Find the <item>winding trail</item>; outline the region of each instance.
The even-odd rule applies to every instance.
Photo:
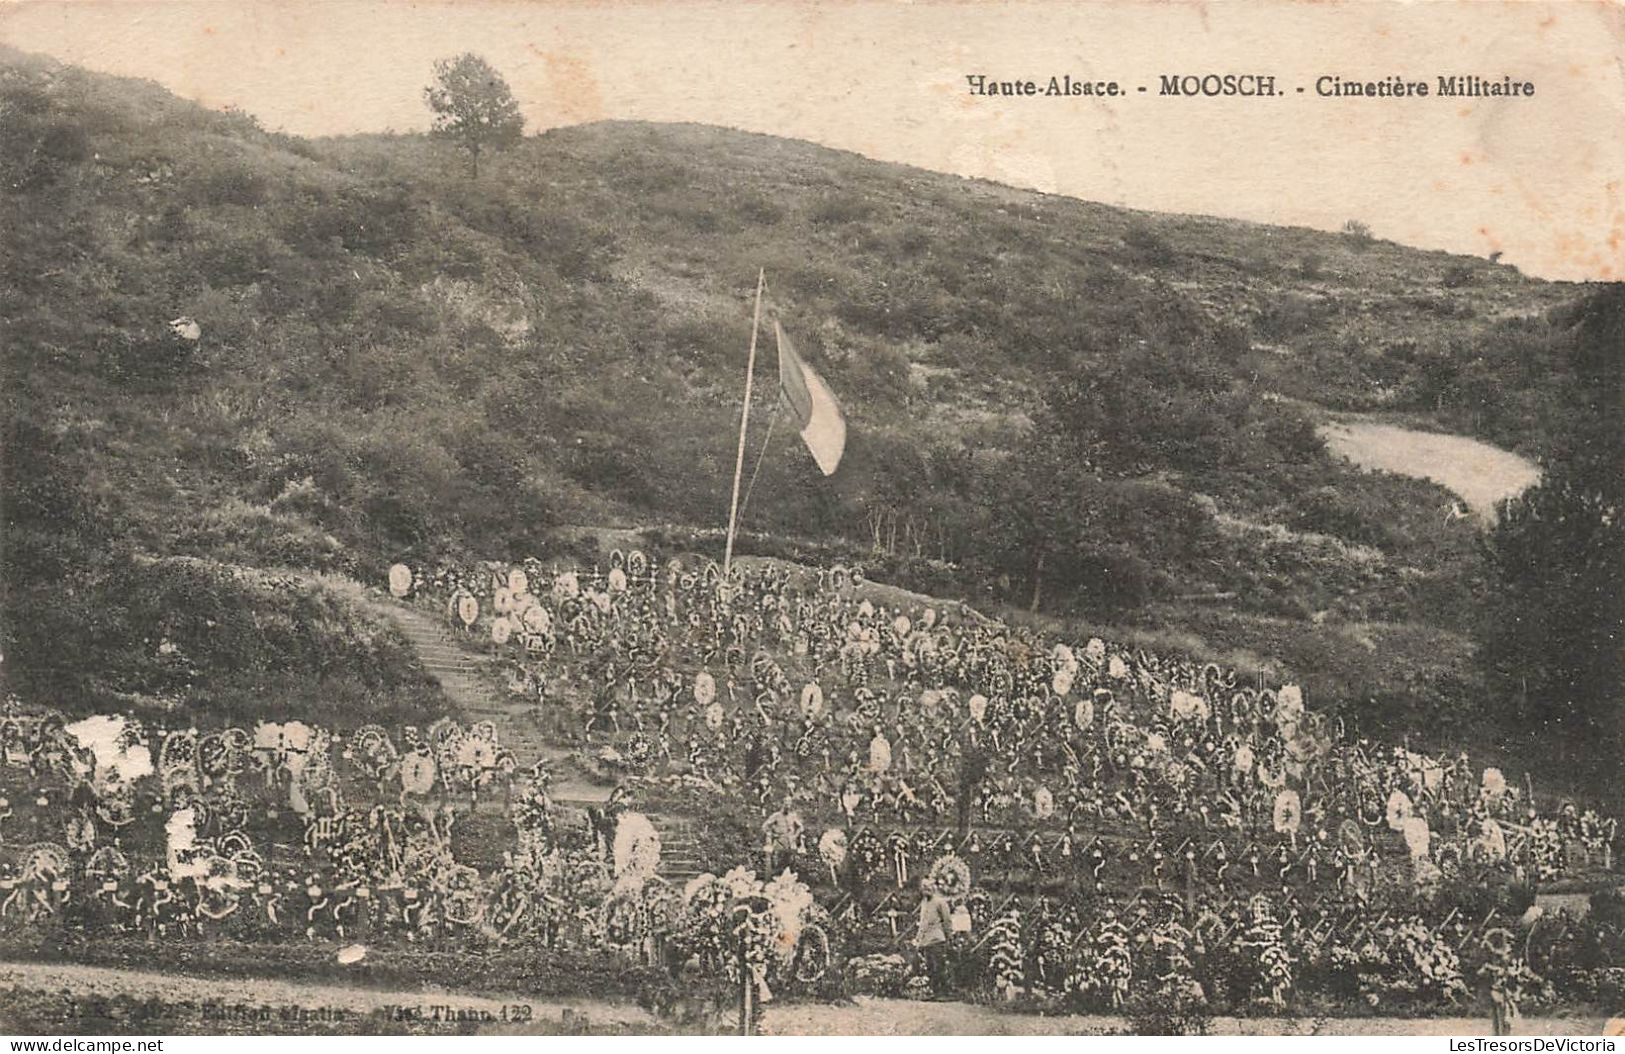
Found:
[[[1318,428],[1331,451],[1368,470],[1379,470],[1430,480],[1457,494],[1483,523],[1493,523],[1501,501],[1519,494],[1540,480],[1539,467],[1521,456],[1465,436],[1421,431],[1375,420],[1344,416]]]

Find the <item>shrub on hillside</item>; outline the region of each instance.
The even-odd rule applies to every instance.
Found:
[[[1448,289],[1455,289],[1477,284],[1480,274],[1478,267],[1465,261],[1453,265],[1446,269],[1440,280],[1441,286]]]
[[[99,374],[112,382],[160,382],[169,380],[187,372],[192,362],[196,347],[195,343],[182,339],[164,328],[154,326],[144,331],[127,329],[103,334],[98,341],[96,361]]]
[[[582,220],[561,211],[527,212],[523,222],[510,233],[519,246],[534,259],[549,263],[560,277],[567,280],[604,280],[621,251],[617,237],[611,230]]]
[[[1150,563],[1126,546],[1108,546],[1078,552],[1056,578],[1056,586],[1069,594],[1070,607],[1075,611],[1097,615],[1117,614],[1142,608],[1152,596],[1154,575]]]
[[[857,191],[838,191],[827,194],[814,203],[809,210],[808,219],[816,226],[827,227],[858,223],[871,217],[876,211],[873,203]]]
[[[1278,412],[1264,415],[1262,429],[1265,440],[1279,458],[1288,463],[1307,463],[1318,459],[1325,451],[1325,444],[1318,432],[1314,422],[1308,415],[1301,412]]]
[[[1168,268],[1178,261],[1178,255],[1168,239],[1153,229],[1149,224],[1142,221],[1130,226],[1122,237],[1123,244],[1129,249],[1133,259],[1140,264],[1155,268]]]
[[[289,250],[269,232],[256,227],[243,227],[209,224],[200,224],[196,230],[190,265],[200,279],[206,279],[208,285],[217,289],[247,286],[264,281],[278,265],[285,265]]]
[[[1361,545],[1366,545],[1387,551],[1395,547],[1394,535],[1382,521],[1383,510],[1364,507],[1335,487],[1328,486],[1319,488],[1305,495],[1295,503],[1288,524],[1296,530],[1328,535]]]
[[[903,352],[890,343],[877,343],[852,353],[842,374],[848,390],[870,403],[900,403],[906,399],[909,375],[909,360]]]
[[[346,547],[320,524],[333,515],[331,507],[312,489],[293,502],[274,501],[269,508],[233,498],[213,505],[176,533],[173,548],[178,553],[203,555],[253,566],[278,566],[329,569],[341,568],[346,556]]]
[[[185,192],[193,201],[206,205],[221,205],[256,207],[266,203],[270,193],[270,182],[265,175],[243,164],[224,164],[219,166],[195,170],[185,184]]]
[[[1330,313],[1333,307],[1329,300],[1288,292],[1271,299],[1260,312],[1254,323],[1255,330],[1268,341],[1276,341],[1302,336],[1316,329]]]
[[[785,209],[781,204],[765,195],[754,192],[746,192],[732,200],[732,208],[741,217],[750,223],[763,226],[772,226],[777,224],[785,217]]]
[[[855,330],[896,341],[915,339],[933,340],[943,333],[954,313],[954,302],[940,290],[917,276],[893,275],[864,281],[844,291],[843,299],[835,306],[838,317]]]
[[[49,93],[38,85],[8,73],[0,82],[0,189],[13,193],[28,193],[51,186],[88,158],[92,152],[88,135],[72,117],[59,113]]]

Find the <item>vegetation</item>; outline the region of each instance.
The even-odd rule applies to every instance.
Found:
[[[116,80],[0,51],[0,223],[9,233],[0,267],[5,439],[4,651],[14,684],[57,692],[65,706],[152,688],[133,628],[86,650],[71,677],[51,655],[56,632],[80,635],[161,558],[378,576],[393,560],[560,555],[559,525],[711,527],[724,517],[753,277],[765,265],[776,314],[841,397],[853,428],[842,471],[826,481],[785,428],[776,430],[743,517],[757,547],[826,554],[938,593],[1094,623],[1309,674],[1319,704],[1408,727],[1480,721],[1482,683],[1471,656],[1489,568],[1469,529],[1439,530],[1444,493],[1422,482],[1360,471],[1326,453],[1315,432],[1327,411],[1375,413],[1556,458],[1588,368],[1571,361],[1577,289],[1532,280],[1507,267],[1348,235],[1123,210],[888,165],[802,143],[704,127],[607,123],[519,138],[518,108],[502,80],[469,55],[444,64],[426,98],[481,179],[424,135],[300,141],[176,99],[151,84]],[[165,324],[184,314],[203,334],[189,342]],[[58,604],[69,612],[45,630],[35,615]]]
[[[1614,773],[1625,741],[1625,716],[1616,693],[1625,680],[1625,479],[1625,437],[1619,425],[1625,406],[1625,287],[1615,287],[1581,304],[1572,317],[1576,336],[1571,355],[1578,387],[1561,443],[1548,460],[1542,481],[1506,508],[1487,545],[1493,578],[1481,655],[1511,723],[1540,730],[1578,748],[1575,756],[1596,763],[1598,773]]]

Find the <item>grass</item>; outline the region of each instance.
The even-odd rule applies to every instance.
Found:
[[[0,221],[13,233],[0,266],[6,448],[5,650],[15,685],[79,708],[155,693],[140,637],[120,629],[65,670],[59,640],[118,605],[128,558],[140,555],[350,573],[372,582],[396,559],[553,557],[559,524],[714,526],[723,518],[754,275],[765,266],[772,311],[843,400],[852,429],[841,473],[825,481],[789,429],[777,429],[745,516],[761,551],[802,550],[860,563],[897,584],[989,603],[1022,604],[1034,589],[1001,521],[1049,392],[1101,382],[1114,394],[1075,392],[1084,428],[1103,407],[1106,480],[1071,505],[1105,507],[1068,582],[1044,592],[1049,613],[1113,618],[1144,632],[1213,636],[1208,606],[1181,597],[1225,593],[1237,620],[1289,620],[1294,637],[1336,651],[1341,623],[1419,624],[1456,637],[1472,631],[1482,561],[1470,542],[1429,528],[1443,495],[1413,481],[1358,472],[1327,453],[1311,427],[1325,409],[1389,414],[1539,454],[1575,393],[1562,307],[1581,291],[1481,261],[1322,232],[1120,209],[886,164],[800,142],[700,126],[610,123],[549,130],[486,164],[475,182],[445,145],[412,135],[301,141],[174,98],[154,85],[106,77],[0,50],[0,92],[11,114],[0,155]],[[427,697],[373,672],[344,687],[303,644],[286,643],[285,656],[318,664],[307,683],[212,673],[208,693],[233,712],[272,694],[312,707],[323,690],[368,706],[403,687],[403,715]],[[1456,665],[1384,651],[1385,679],[1456,694]],[[202,340],[180,340],[165,322],[183,314],[199,320]],[[1190,521],[1156,533],[1170,509]]]

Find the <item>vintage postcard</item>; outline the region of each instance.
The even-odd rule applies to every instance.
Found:
[[[201,1037],[372,1037],[949,1035],[1241,1036],[1562,1037],[1525,1050],[1611,1051],[1625,999],[1621,752],[1625,738],[1625,7],[1604,3],[985,2],[868,0],[386,2],[24,0],[0,4],[0,1020],[14,1051],[203,1050]]]

